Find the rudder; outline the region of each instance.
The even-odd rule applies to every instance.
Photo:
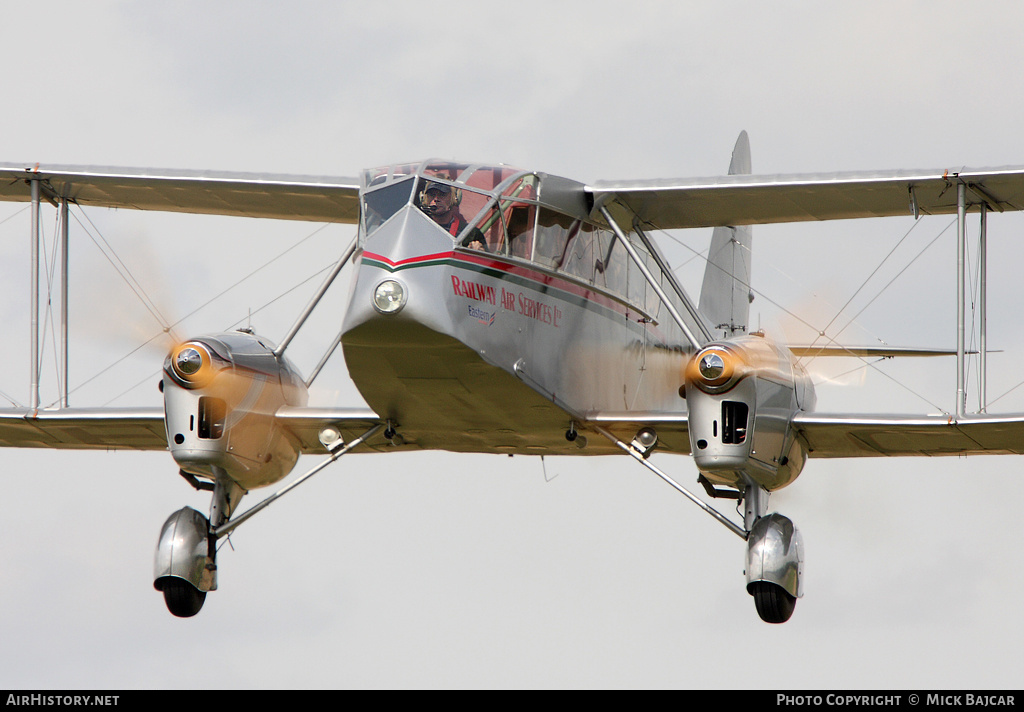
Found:
[[[699,301],[699,309],[716,331],[727,337],[748,331],[749,305],[753,298],[750,288],[752,227],[748,225],[733,227],[718,227],[714,228]],[[742,130],[734,147],[729,171],[730,175],[751,174],[751,164],[749,140],[746,132]]]

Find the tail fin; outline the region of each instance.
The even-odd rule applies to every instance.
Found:
[[[748,330],[749,305],[753,298],[750,288],[752,228],[748,226],[714,228],[698,308],[707,318],[716,331],[721,330],[725,338]],[[750,147],[747,134],[744,130],[740,134],[733,150],[729,171],[730,175],[751,173]]]

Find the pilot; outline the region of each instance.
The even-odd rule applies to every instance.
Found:
[[[453,236],[457,237],[468,223],[459,211],[459,206],[461,195],[460,191],[445,184],[432,182],[427,184],[420,198],[420,207],[433,220]],[[476,249],[486,249],[482,233],[477,229],[473,229],[466,237],[462,245]]]

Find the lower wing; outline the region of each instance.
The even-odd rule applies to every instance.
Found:
[[[22,409],[0,410],[0,447],[97,450],[167,450],[167,440],[163,408],[109,409],[84,409],[71,408],[53,411]],[[373,411],[365,409],[315,408],[282,408],[275,416],[275,420],[295,436],[305,453],[324,453],[327,449],[319,442],[319,434],[326,427],[335,427],[345,441],[353,439],[381,421]],[[368,448],[364,444],[363,449],[383,449],[375,447]]]
[[[911,416],[798,413],[793,419],[792,426],[806,445],[810,456],[820,458],[1010,454],[1024,454],[1024,414],[1000,415],[979,415],[959,420],[948,415]]]

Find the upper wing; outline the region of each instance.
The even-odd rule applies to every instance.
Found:
[[[359,210],[359,180],[354,178],[268,175],[237,173],[96,167],[55,166],[50,168],[0,163],[0,201],[30,201],[32,180],[40,181],[43,198],[53,201],[66,198],[81,205],[250,217],[353,223],[357,222]]]
[[[755,175],[734,175],[703,179],[622,181],[599,181],[585,189],[598,201],[617,199],[623,202],[645,222],[666,229],[906,215],[955,213],[957,209],[957,182],[966,184],[968,204],[987,204],[991,210],[1024,210],[1024,166],[977,170],[926,170],[761,176]]]
[[[1006,415],[979,415],[959,420],[947,415],[924,416],[858,415],[800,413],[793,419],[793,426],[808,448],[810,457],[834,458],[847,457],[972,455],[995,454],[1024,454],[1024,414]]]
[[[903,215],[955,213],[957,181],[966,184],[970,204],[987,203],[992,210],[1024,210],[1024,166],[992,169],[898,171],[764,176],[736,175],[702,179],[623,181],[601,181],[585,188],[597,200],[620,199],[644,221],[664,229]],[[65,197],[83,205],[270,218],[355,223],[359,217],[358,179],[347,178],[146,169],[0,164],[0,200],[30,201],[32,180],[39,180],[45,197],[52,200]]]

